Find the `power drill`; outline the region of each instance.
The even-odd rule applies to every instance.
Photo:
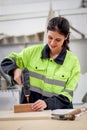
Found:
[[[22,76],[22,81],[24,89],[24,94],[26,98],[27,102],[28,103],[29,103],[30,89],[30,78],[28,68],[27,70],[26,68],[22,70],[22,74],[21,78]]]

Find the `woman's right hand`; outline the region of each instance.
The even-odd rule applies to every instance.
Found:
[[[23,84],[22,83],[21,76],[22,70],[18,68],[16,69],[15,69],[13,73],[14,73],[14,79],[18,84],[18,85],[22,86]]]

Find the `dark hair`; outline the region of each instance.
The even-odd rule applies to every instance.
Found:
[[[56,31],[61,34],[65,36],[66,37],[67,35],[67,39],[64,41],[63,46],[67,48],[67,50],[70,50],[68,45],[70,37],[69,38],[70,34],[70,26],[68,20],[63,17],[55,17],[53,18],[48,22],[47,31],[50,31],[48,30],[52,31]]]

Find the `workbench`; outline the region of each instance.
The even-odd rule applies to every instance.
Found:
[[[78,117],[73,121],[67,120],[57,120],[51,119],[51,112],[49,109],[48,111],[36,112],[31,112],[19,113],[15,113],[12,111],[0,111],[0,130],[37,130],[35,129],[40,130],[86,130],[87,128],[87,113],[84,114]]]

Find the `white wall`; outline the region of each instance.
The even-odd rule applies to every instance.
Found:
[[[77,108],[75,107],[80,107],[85,106],[84,105],[83,103],[82,106],[81,105],[83,99],[85,95],[87,96],[87,58],[86,59],[87,53],[87,39],[83,40],[75,40],[71,41],[70,46],[70,47],[74,54],[75,53],[79,59],[81,67],[81,75],[79,79],[77,88],[74,93],[73,99],[74,107]],[[87,97],[86,97],[85,96],[86,101],[84,102],[87,102],[87,101]],[[76,105],[77,104],[79,105]],[[87,104],[86,105],[87,107]]]
[[[75,53],[79,59],[81,67],[81,73],[83,74],[87,72],[87,57],[86,59],[87,55],[87,39],[81,40],[82,39],[78,40],[72,40],[69,45],[71,49],[71,51]]]
[[[50,5],[50,1],[52,2],[52,5],[53,11],[57,12],[54,14],[57,16],[61,14],[60,11],[66,12],[66,10],[69,15],[70,16],[68,18],[72,24],[72,25],[77,27],[75,28],[82,32],[84,32],[85,35],[87,35],[87,33],[83,27],[83,21],[80,20],[83,19],[84,16],[84,21],[85,29],[87,26],[85,25],[87,25],[85,21],[87,20],[86,14],[85,13],[83,17],[83,11],[81,12],[80,10],[81,15],[80,13],[80,19],[77,15],[75,16],[76,13],[77,12],[79,12],[79,10],[79,9],[81,6],[81,0],[71,1],[73,0],[15,0],[16,1],[10,0],[0,0],[0,33],[1,33],[12,36],[15,35],[13,36],[23,35],[27,35],[32,34],[37,32],[41,32],[45,30],[46,20],[48,13]],[[79,27],[79,21],[82,28],[80,30]],[[74,13],[72,14],[74,14],[71,18],[70,15],[70,14]],[[78,9],[77,11],[74,9]],[[69,13],[71,10],[71,13],[69,14]],[[71,8],[72,9],[74,10],[72,11]]]

